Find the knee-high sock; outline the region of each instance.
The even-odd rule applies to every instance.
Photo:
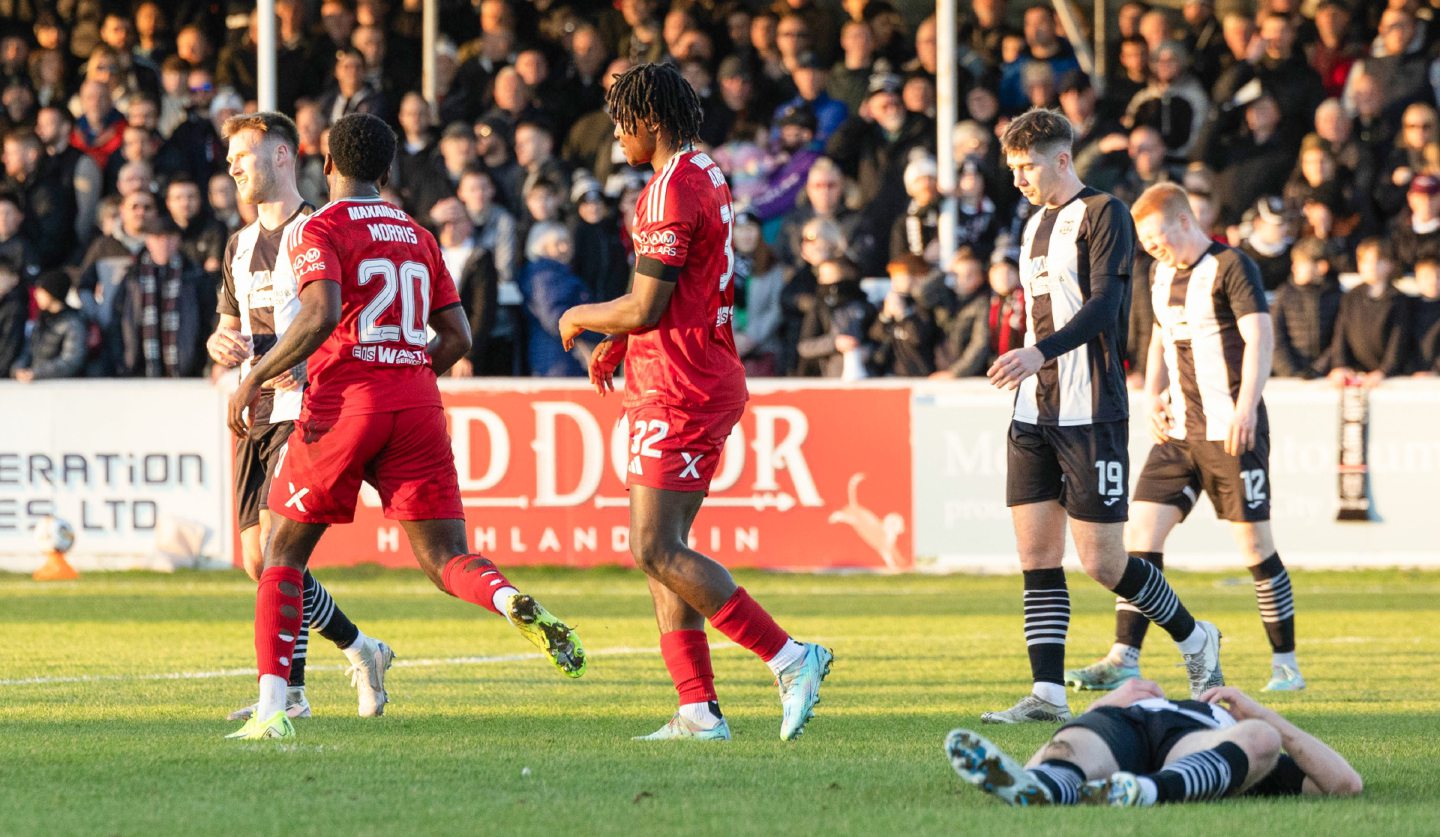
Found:
[[[1115,643],[1137,649],[1141,648],[1151,621],[1125,598],[1116,596],[1116,634]],[[1163,552],[1130,552],[1128,556],[1148,561],[1163,572]]]
[[[743,588],[739,587],[726,602],[709,620],[714,627],[737,644],[749,650],[768,662],[784,648],[790,637],[775,621]]]
[[[457,556],[449,561],[443,570],[442,579],[446,590],[456,597],[489,610],[499,615],[505,616],[494,603],[494,592],[507,588],[514,588],[491,560],[481,555],[470,554]]]
[[[1195,629],[1195,621],[1173,590],[1160,569],[1146,560],[1131,556],[1128,560],[1123,576],[1113,590],[1118,595],[1130,601],[1142,614],[1168,632],[1177,643],[1189,638]]]
[[[1218,799],[1233,792],[1243,784],[1249,767],[1248,758],[1243,750],[1234,742],[1224,742],[1214,748],[1190,754],[1175,761],[1161,770],[1146,777],[1153,781],[1156,789],[1155,804]]]
[[[259,674],[289,678],[296,640],[301,627],[303,614],[302,573],[291,567],[270,567],[263,570],[258,587],[255,616],[255,646]]]
[[[1023,571],[1023,586],[1024,631],[1034,682],[1055,684],[1063,686],[1065,647],[1070,617],[1070,602],[1063,568]]]
[[[1292,653],[1295,649],[1294,616],[1293,594],[1289,575],[1278,554],[1273,554],[1259,564],[1251,568],[1259,612],[1274,653]]]
[[[342,651],[355,641],[359,634],[359,629],[336,604],[327,589],[307,570],[304,577],[305,613],[307,626],[311,626],[322,636],[335,643]]]
[[[661,634],[660,643],[662,655],[677,692],[680,705],[717,701],[708,640],[704,630],[679,630]]]
[[[1078,803],[1080,790],[1085,781],[1084,773],[1078,766],[1071,762],[1059,759],[1047,759],[1043,762],[1029,769],[1030,774],[1049,791],[1053,802],[1060,805],[1073,805]]]

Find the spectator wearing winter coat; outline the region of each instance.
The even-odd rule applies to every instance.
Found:
[[[934,272],[928,262],[913,254],[905,253],[887,265],[891,283],[878,316],[868,332],[873,347],[868,361],[872,376],[929,377],[935,370],[935,351],[940,334],[931,311],[918,297],[926,277]]]
[[[815,303],[802,324],[797,350],[800,360],[798,374],[803,376],[853,379],[865,377],[865,366],[868,353],[867,336],[876,317],[875,309],[869,302],[860,284],[858,271],[853,263],[842,257],[823,261],[816,270],[817,290]]]
[[[539,221],[532,226],[527,238],[526,253],[528,262],[517,281],[524,301],[524,328],[530,374],[539,377],[560,377],[585,376],[589,352],[595,344],[587,338],[570,353],[565,350],[559,336],[558,324],[561,315],[569,308],[592,301],[584,282],[571,270],[572,244],[568,230],[559,222]]]
[[[1323,243],[1312,237],[1297,242],[1290,255],[1292,266],[1289,279],[1277,290],[1271,310],[1275,336],[1275,351],[1273,361],[1273,374],[1277,377],[1293,377],[1312,379],[1322,375],[1322,357],[1332,341],[1336,318],[1343,293],[1333,278]]]
[[[783,317],[781,296],[785,285],[784,273],[773,252],[763,239],[759,219],[749,212],[742,211],[737,214],[732,234],[735,257],[734,276],[736,300],[736,310],[733,325],[736,347],[749,375],[767,377],[780,375],[781,333]]]
[[[22,382],[40,380],[81,377],[85,366],[87,354],[87,327],[83,315],[66,304],[65,299],[69,292],[71,283],[67,274],[59,270],[44,273],[36,280],[35,299],[39,311],[25,354],[11,372],[15,380]]]
[[[144,247],[115,289],[113,319],[105,334],[113,374],[122,377],[165,378],[195,377],[201,373],[206,357],[203,344],[210,331],[214,299],[206,300],[204,271],[183,256],[181,230],[166,214],[148,217],[143,227]]]
[[[1429,377],[1440,374],[1440,254],[1426,253],[1421,256],[1414,269],[1414,273],[1418,292],[1412,303],[1412,323],[1411,330],[1414,337],[1414,344],[1411,354],[1412,360],[1411,373],[1418,377]]]
[[[1346,293],[1340,303],[1332,342],[1327,352],[1325,365],[1332,383],[1341,384],[1358,377],[1368,386],[1376,386],[1385,379],[1408,371],[1408,355],[1411,345],[1410,299],[1393,286],[1394,260],[1388,243],[1375,237],[1361,241],[1357,248],[1357,265],[1363,282]]]
[[[440,200],[431,210],[430,217],[437,230],[437,243],[458,294],[470,328],[472,339],[471,351],[447,373],[454,377],[486,376],[490,375],[509,376],[517,373],[514,344],[507,338],[496,339],[496,322],[499,315],[498,292],[499,281],[493,254],[484,245],[465,207],[456,197]],[[507,334],[514,334],[519,327],[512,325]]]
[[[934,379],[950,379],[984,375],[989,362],[989,317],[992,293],[987,285],[984,264],[977,254],[962,247],[951,260],[949,279],[953,284],[953,300],[948,306],[935,310],[935,318],[941,332],[936,351],[936,370],[930,377]]]
[[[20,263],[0,254],[0,379],[10,378],[24,351],[26,343],[26,331],[30,302],[29,286]]]

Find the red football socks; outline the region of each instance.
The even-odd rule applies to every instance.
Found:
[[[255,645],[259,675],[269,674],[288,679],[296,641],[302,624],[303,604],[303,572],[289,567],[267,567],[263,572],[259,581],[255,613]]]
[[[680,704],[706,703],[717,700],[708,641],[704,630],[680,630],[661,634],[660,647],[666,665],[678,694]]]
[[[732,596],[710,619],[711,624],[734,642],[760,656],[762,660],[769,661],[784,648],[789,636],[760,605],[751,598],[744,588],[740,586]]]
[[[492,601],[495,591],[503,587],[513,587],[492,561],[481,555],[471,554],[456,556],[447,563],[441,576],[446,590],[456,597],[479,606],[503,616]]]

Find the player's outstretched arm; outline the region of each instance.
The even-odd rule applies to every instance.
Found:
[[[437,376],[445,374],[453,365],[469,353],[472,343],[471,333],[463,307],[457,303],[432,312],[427,323],[437,334],[426,347],[432,366]]]
[[[238,437],[246,432],[245,409],[253,400],[263,383],[297,366],[308,358],[330,335],[339,323],[341,311],[341,294],[339,284],[331,281],[312,281],[300,290],[300,307],[294,320],[276,346],[255,365],[231,397],[228,412],[228,425]]]
[[[657,260],[643,256],[638,259],[629,292],[609,302],[588,304],[573,307],[562,315],[559,325],[560,336],[566,350],[572,349],[576,338],[586,330],[608,335],[625,334],[657,324],[669,304],[674,291],[680,268],[663,264]]]
[[[1306,776],[1301,792],[1308,795],[1349,796],[1357,795],[1363,791],[1363,780],[1345,758],[1322,741],[1299,727],[1273,710],[1263,706],[1235,687],[1223,686],[1209,690],[1201,696],[1202,700],[1212,703],[1221,703],[1237,720],[1258,719],[1268,724],[1280,734],[1284,752],[1290,756]]]

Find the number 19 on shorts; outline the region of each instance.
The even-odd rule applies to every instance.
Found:
[[[1098,481],[1098,494],[1102,497],[1124,497],[1126,493],[1126,484],[1123,465],[1120,461],[1110,460],[1097,460],[1095,464]]]

